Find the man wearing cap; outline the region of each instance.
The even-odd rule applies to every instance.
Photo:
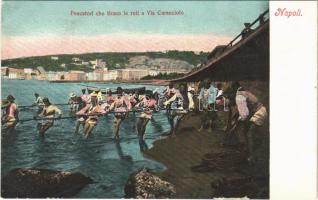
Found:
[[[114,119],[115,138],[115,139],[119,139],[119,132],[120,126],[123,120],[127,117],[128,113],[132,108],[131,103],[129,99],[124,93],[123,89],[120,87],[118,87],[117,90],[117,97],[116,97],[108,110],[109,111],[115,110]]]
[[[52,105],[47,97],[44,97],[43,100],[44,106],[43,111],[37,116],[44,119],[38,124],[39,135],[42,136],[44,136],[45,132],[51,127],[52,127],[54,123],[54,119],[56,116],[57,114],[58,118],[60,118],[62,114],[62,111],[54,105]]]
[[[40,97],[38,93],[36,93],[34,94],[35,98],[35,100],[33,104],[34,105],[38,107],[38,109],[37,114],[41,113],[43,109],[44,106],[42,97]]]
[[[17,123],[19,119],[18,115],[19,113],[18,108],[15,102],[14,103],[15,98],[11,95],[8,95],[7,98],[7,100],[4,105],[1,106],[4,107],[5,107],[5,113],[2,117],[2,123],[4,127],[7,131],[8,133],[14,130],[15,126]]]
[[[239,114],[238,121],[245,125],[245,129],[244,133],[248,147],[248,151],[249,155],[248,160],[251,163],[255,161],[255,156],[254,154],[255,150],[255,146],[254,144],[260,127],[264,125],[267,119],[267,110],[254,94],[244,89],[238,82],[234,82],[231,86],[232,90],[236,93],[235,100]]]
[[[70,98],[68,102],[68,103],[70,106],[70,112],[76,112],[78,108],[77,96],[76,95],[73,91],[71,94],[70,92]]]

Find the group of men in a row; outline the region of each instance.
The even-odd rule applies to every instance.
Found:
[[[78,133],[81,125],[83,126],[84,134],[86,138],[90,135],[97,124],[100,116],[110,113],[114,113],[114,134],[116,139],[119,139],[119,132],[121,123],[126,119],[130,112],[138,110],[141,112],[137,125],[137,129],[139,141],[143,143],[147,124],[152,117],[154,111],[158,109],[159,101],[157,92],[152,94],[140,95],[137,92],[133,94],[125,94],[122,88],[118,87],[114,97],[111,92],[103,97],[100,90],[86,95],[86,90],[82,90],[83,94],[79,97],[72,93],[69,100],[70,110],[77,116],[76,133]],[[232,83],[229,91],[233,91],[226,95],[223,94],[222,85],[218,84],[216,88],[209,80],[205,80],[201,86],[200,86],[197,99],[199,103],[198,108],[202,113],[202,124],[198,131],[203,131],[206,127],[210,133],[212,129],[212,123],[216,117],[215,107],[230,102],[237,107],[239,115],[237,121],[245,122],[247,125],[246,133],[248,148],[251,155],[254,150],[254,137],[259,126],[262,126],[267,118],[267,113],[266,109],[251,92],[247,91],[237,82]],[[187,113],[195,109],[195,102],[194,100],[195,92],[193,87],[187,87],[187,84],[180,84],[177,90],[171,83],[163,92],[164,100],[163,104],[167,111],[168,120],[170,124],[171,128],[170,134],[174,134],[178,129],[180,122]],[[36,118],[40,118],[41,122],[38,125],[39,134],[43,136],[48,129],[53,126],[54,120],[59,118],[62,114],[61,110],[57,107],[51,104],[48,98],[41,98],[38,94],[35,94],[36,99],[35,104],[39,107]],[[18,121],[18,109],[13,96],[9,95],[6,100],[2,104],[3,111],[2,120],[2,125],[9,129],[13,129]]]

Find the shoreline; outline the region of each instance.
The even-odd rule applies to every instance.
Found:
[[[199,198],[204,199],[218,197],[241,197],[249,195],[249,198],[262,197],[269,197],[269,184],[266,180],[269,178],[268,169],[269,165],[268,163],[269,159],[265,158],[265,165],[258,165],[258,169],[262,169],[256,171],[249,169],[245,166],[240,164],[236,166],[236,170],[223,169],[219,170],[215,169],[207,172],[195,172],[190,169],[202,163],[202,158],[208,153],[221,151],[232,152],[221,146],[221,142],[224,141],[225,131],[213,129],[212,133],[207,132],[207,130],[200,132],[197,131],[200,125],[201,120],[198,114],[194,113],[188,116],[181,122],[179,130],[175,136],[170,136],[153,142],[153,147],[144,152],[145,157],[161,163],[167,168],[163,171],[153,172],[163,180],[173,184],[176,188],[177,194],[176,198]],[[239,181],[244,190],[237,186],[218,193],[212,185],[216,183],[219,184],[220,180],[224,180]],[[250,179],[252,179],[256,185],[250,185]],[[238,193],[232,193],[235,189]],[[265,153],[262,150],[262,154],[267,154]],[[260,185],[258,180],[261,179]],[[233,155],[233,159],[237,158]],[[245,195],[240,196],[241,193]]]
[[[56,83],[116,83],[123,83],[136,84],[153,85],[165,85],[170,81],[168,80],[130,80],[112,81],[95,81],[91,80],[91,81],[86,80],[82,81],[78,80],[70,80],[72,81],[64,80],[57,80],[53,81],[49,81],[47,82]]]

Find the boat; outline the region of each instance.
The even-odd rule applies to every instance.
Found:
[[[105,95],[105,94],[109,94],[109,93],[113,94],[117,94],[118,93],[117,90],[105,89],[100,88],[96,87],[88,87],[86,88],[88,92],[89,93],[101,91],[101,93]],[[148,92],[151,90],[146,90],[146,87],[140,87],[138,88],[129,88],[123,89],[124,93],[128,93],[127,94],[138,92],[140,94],[150,93]]]

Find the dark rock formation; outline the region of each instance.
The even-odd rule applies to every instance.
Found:
[[[125,186],[125,198],[171,198],[175,196],[176,192],[175,188],[172,184],[167,182],[152,174],[148,171],[148,170],[144,169],[132,174],[131,174]]]
[[[92,179],[89,178],[78,172],[69,172],[57,171],[45,169],[27,169],[19,168],[11,170],[7,175],[5,175],[2,179],[1,196],[5,198],[35,198],[58,197],[72,197],[88,184],[92,183]]]

